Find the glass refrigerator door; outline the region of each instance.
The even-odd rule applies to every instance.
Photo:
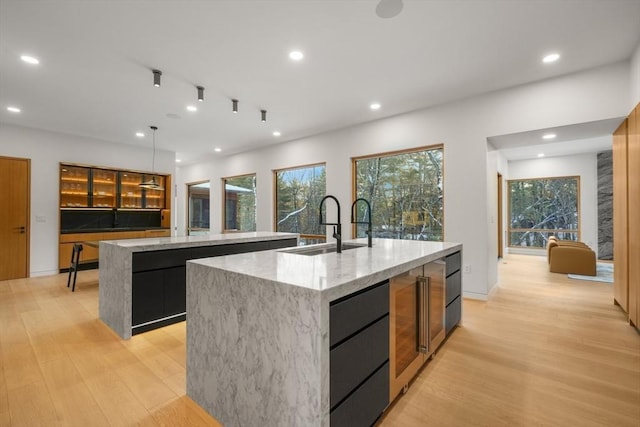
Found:
[[[92,207],[103,208],[116,208],[116,179],[117,173],[114,171],[98,169],[92,169]]]
[[[138,173],[126,172],[120,172],[120,208],[142,208],[142,188],[138,185],[143,182],[143,175]]]
[[[89,189],[88,185],[89,179],[89,168],[61,165],[60,168],[60,207],[67,208],[84,208],[89,207]]]

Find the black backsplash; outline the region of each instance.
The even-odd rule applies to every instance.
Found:
[[[161,225],[161,215],[160,211],[130,211],[108,210],[63,210],[61,213],[61,233],[80,232],[109,231],[116,229],[144,229],[159,228]]]

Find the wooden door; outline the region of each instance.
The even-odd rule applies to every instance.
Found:
[[[627,173],[628,169],[627,164],[627,121],[626,118],[613,135],[613,206],[614,248],[614,302],[620,306],[625,312],[628,312],[628,247],[627,182],[628,178]]]
[[[629,262],[628,269],[629,299],[629,320],[636,328],[640,327],[640,261],[640,216],[640,132],[639,125],[640,117],[639,104],[633,111],[628,118],[628,238],[628,258]]]
[[[29,265],[29,218],[30,182],[30,159],[0,157],[0,280],[23,278],[28,277]]]
[[[503,181],[502,174],[498,173],[497,176],[497,218],[498,240],[498,258],[503,258],[503,249],[504,245],[503,238]]]

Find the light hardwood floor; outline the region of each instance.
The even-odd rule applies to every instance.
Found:
[[[613,304],[612,285],[568,279],[565,275],[547,273],[545,258],[510,255],[500,267],[500,284],[489,302],[464,300],[463,327],[458,328],[382,420],[380,426],[640,426],[640,335],[625,322],[623,313]],[[97,319],[97,271],[80,271],[75,294],[66,289],[66,275],[0,282],[0,426],[101,426],[105,425],[192,426],[216,426],[220,425],[185,395],[185,351],[186,331],[185,322],[121,340]]]

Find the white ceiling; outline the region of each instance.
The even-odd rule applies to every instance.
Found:
[[[404,1],[404,9],[396,18],[382,19],[375,14],[377,0],[345,1],[330,0],[248,1],[58,1],[0,0],[0,122],[150,147],[148,125],[157,125],[156,143],[159,148],[176,151],[187,163],[208,155],[224,155],[336,129],[479,94],[628,59],[640,40],[640,0],[457,0]],[[548,66],[540,63],[541,56],[552,51],[562,53],[561,61]],[[31,67],[18,59],[25,52],[38,57],[42,63]],[[152,87],[152,68],[162,69],[162,88]],[[295,64],[287,56],[293,48],[305,52],[304,60]],[[196,85],[205,86],[205,102],[196,102]],[[239,98],[239,114],[231,114],[231,98]],[[11,114],[5,109],[9,104],[23,108],[21,114]],[[371,111],[367,106],[375,100],[383,105],[379,111]],[[260,123],[260,109],[267,109],[267,123]],[[145,140],[133,136],[139,130],[147,132]],[[197,105],[198,113],[186,111],[186,105]],[[270,134],[276,129],[283,133],[278,139]],[[220,154],[213,153],[213,147],[223,148]]]

